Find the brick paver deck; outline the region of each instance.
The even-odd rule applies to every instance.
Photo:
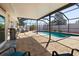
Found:
[[[76,47],[77,48],[79,48],[79,41],[74,39],[77,39],[75,36],[72,40],[71,37],[66,39],[66,38],[63,40],[62,40],[55,42],[50,42],[49,47],[48,45],[47,50],[45,47],[47,43],[46,43],[49,39],[45,37],[38,35],[40,34],[31,33],[33,32],[28,32],[24,34],[22,34],[24,33],[20,34],[20,37],[17,41],[17,50],[26,51],[30,51],[32,56],[51,56],[52,51],[54,51],[54,50],[58,52],[58,53],[62,53],[69,52],[70,53],[72,49],[71,48]],[[79,55],[79,52],[76,52],[75,55]],[[70,46],[68,47],[64,46],[65,45]],[[70,49],[69,47],[70,47],[71,47]],[[62,44],[63,44],[63,45],[62,46]]]

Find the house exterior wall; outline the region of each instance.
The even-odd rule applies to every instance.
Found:
[[[69,32],[75,32],[79,33],[79,24],[69,24]],[[68,32],[68,25],[60,25],[59,27],[60,31],[64,32]],[[46,31],[47,30],[48,32],[48,27],[50,26],[47,25],[40,25],[39,28],[40,31]],[[53,25],[52,27],[51,25],[51,30],[54,31],[58,31],[58,25]]]
[[[17,25],[17,18],[14,16],[10,15],[10,12],[9,14],[6,10],[5,12],[1,7],[0,9],[0,15],[4,16],[5,18],[5,41],[4,41],[0,44],[0,48],[2,48],[5,44],[7,41],[7,40],[11,40],[7,37],[9,36],[9,31],[8,31],[10,24],[11,26],[11,20],[16,27]]]

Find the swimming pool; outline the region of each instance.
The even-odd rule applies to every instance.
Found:
[[[62,38],[72,36],[79,36],[79,34],[71,34],[69,33],[70,34],[66,33],[55,32],[51,32],[51,36],[58,37],[58,38]],[[49,34],[49,32],[39,32],[45,34],[45,36],[48,36]]]

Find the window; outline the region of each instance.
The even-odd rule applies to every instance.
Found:
[[[2,43],[5,39],[5,16],[4,18],[1,14],[0,17],[0,43]]]

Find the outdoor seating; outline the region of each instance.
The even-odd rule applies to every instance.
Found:
[[[59,54],[58,52],[54,51],[52,52],[52,56],[73,56],[75,50],[78,51],[79,51],[78,49],[72,49],[71,53],[67,53]]]
[[[16,48],[12,47],[8,47],[10,48],[7,48],[0,52],[0,55],[5,56],[30,56],[30,52],[29,51],[23,52],[25,51],[17,51]]]

